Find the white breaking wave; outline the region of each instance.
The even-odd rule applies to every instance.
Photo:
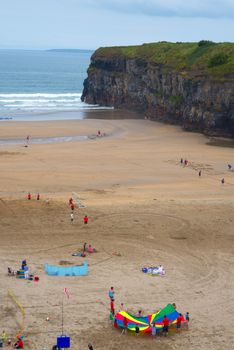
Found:
[[[81,93],[57,93],[59,94],[51,93],[26,93],[18,94],[12,93],[14,94],[0,94],[0,111],[10,113],[24,111],[32,112],[39,111],[64,111],[96,109],[105,109],[97,105],[89,105],[81,101]]]

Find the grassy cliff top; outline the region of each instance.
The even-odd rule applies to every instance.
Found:
[[[111,47],[100,48],[93,54],[93,59],[104,58],[115,58],[120,57],[128,59],[143,59],[156,64],[161,64],[174,70],[182,72],[185,74],[197,76],[202,75],[219,80],[225,80],[234,81],[234,43],[216,43],[203,40],[198,43],[179,43],[163,42],[144,44],[139,46]]]

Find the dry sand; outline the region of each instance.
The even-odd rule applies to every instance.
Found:
[[[23,138],[29,133],[32,137],[46,137],[95,134],[98,129],[106,133],[106,137],[84,141],[36,145],[31,145],[27,148],[17,145],[0,146],[0,230],[1,236],[0,305],[1,309],[0,330],[5,328],[12,337],[17,333],[22,318],[19,310],[7,295],[8,288],[12,290],[26,311],[25,324],[25,349],[41,350],[50,349],[61,330],[61,303],[64,287],[69,288],[71,295],[70,300],[64,299],[64,329],[72,338],[72,349],[87,349],[87,342],[91,342],[95,349],[132,349],[189,349],[233,349],[234,295],[234,173],[226,170],[227,162],[234,162],[234,151],[230,148],[214,147],[206,144],[208,139],[202,135],[184,132],[179,128],[141,120],[83,120],[79,121],[1,123],[0,139]],[[149,336],[121,335],[108,324],[109,308],[108,291],[112,284],[116,289],[116,309],[123,302],[127,310],[134,313],[141,309],[144,314],[150,313],[170,302],[175,302],[179,312],[189,311],[191,316],[190,328],[178,334],[170,334],[168,338],[153,339]],[[43,263],[59,264],[62,260],[74,264],[83,262],[82,258],[70,256],[81,247],[84,241],[91,243],[99,252],[88,257],[90,272],[87,277],[48,277],[43,270]],[[27,259],[31,271],[41,277],[38,284],[6,276],[7,265],[18,269],[23,258]],[[165,278],[145,276],[139,269],[146,263],[164,265],[167,273]],[[86,208],[76,210],[74,224],[70,224],[70,212],[67,202],[72,193],[77,194]],[[33,195],[39,191],[42,197],[40,201],[25,199],[29,190]],[[189,167],[180,166],[180,157],[188,158]],[[91,217],[88,226],[82,225],[84,213]],[[220,184],[221,177],[225,177],[225,185]],[[197,176],[201,168],[202,178]],[[51,321],[45,321],[48,315]],[[116,257],[115,252],[122,254]]]

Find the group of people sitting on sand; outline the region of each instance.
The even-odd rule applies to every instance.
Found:
[[[142,267],[142,272],[145,273],[152,275],[154,275],[165,276],[166,272],[165,273],[165,269],[163,265],[160,265],[156,266],[146,266]]]
[[[10,267],[7,268],[7,275],[10,276],[14,276],[17,278],[29,280],[39,281],[39,277],[37,276],[35,276],[29,272],[29,267],[28,267],[26,259],[23,259],[21,263],[21,267],[19,270],[15,271]]]
[[[85,242],[83,246],[83,253],[86,253],[87,252],[91,254],[97,252],[97,250],[90,245],[92,244],[88,244]]]
[[[83,247],[82,251],[75,253],[72,254],[72,256],[75,256],[86,257],[87,253],[92,254],[92,253],[96,253],[97,251],[91,244],[87,244],[86,241],[83,245]]]

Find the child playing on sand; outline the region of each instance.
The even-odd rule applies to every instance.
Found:
[[[114,287],[111,287],[109,291],[109,297],[110,299],[114,299],[115,291],[114,292]]]
[[[14,349],[23,349],[24,345],[23,346],[23,341],[20,339],[18,339],[16,343],[14,345]]]
[[[142,312],[143,311],[139,310],[137,316],[138,317],[142,317]]]
[[[114,303],[114,299],[111,299],[110,304],[110,310],[113,315],[115,315],[115,310]]]
[[[154,322],[153,325],[151,327],[152,336],[156,336],[156,326]]]
[[[7,334],[5,330],[4,329],[1,335],[1,336],[3,343],[5,342],[7,338]]]
[[[189,323],[190,317],[189,312],[186,312],[185,317],[187,328],[189,327]]]
[[[114,318],[114,316],[112,312],[110,310],[109,319],[110,323],[113,324]]]
[[[88,224],[88,221],[89,219],[87,215],[85,215],[84,220],[84,224]]]
[[[162,324],[163,322],[163,330],[164,336],[167,336],[168,334],[169,324],[169,320],[166,316],[165,314]]]
[[[73,211],[70,215],[71,224],[73,224],[74,218],[74,216]]]
[[[126,334],[128,327],[128,321],[126,317],[124,317],[123,324],[123,329],[121,335],[124,334]]]
[[[176,325],[177,331],[179,331],[181,327],[181,325],[183,318],[182,314],[180,313],[178,317],[177,318],[177,324]]]

